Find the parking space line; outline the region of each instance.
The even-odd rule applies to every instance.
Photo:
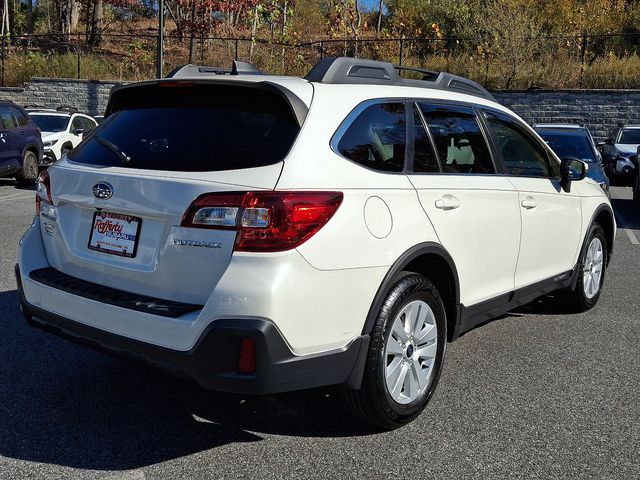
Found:
[[[32,193],[31,195],[18,197],[2,198],[0,196],[0,201],[5,201],[3,200],[9,201],[25,199],[30,198],[34,198],[34,196]]]
[[[13,198],[22,195],[24,195],[24,192],[17,192],[19,193],[15,193],[8,195],[4,196],[0,196],[0,199],[3,200]]]
[[[615,213],[618,218],[618,224],[623,231],[625,231],[632,245],[640,245],[640,242],[636,236],[633,230],[628,228],[628,224],[626,220],[622,214],[619,211]]]

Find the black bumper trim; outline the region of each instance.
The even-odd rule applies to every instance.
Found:
[[[204,306],[194,304],[184,303],[135,294],[75,278],[50,267],[34,270],[29,273],[29,278],[40,283],[77,296],[127,309],[173,318],[195,311],[201,310]]]
[[[133,358],[196,381],[204,388],[220,391],[249,394],[270,394],[345,383],[353,388],[359,387],[369,342],[368,335],[355,338],[347,347],[324,354],[301,356],[294,355],[273,323],[263,319],[250,319],[216,320],[207,327],[192,349],[188,351],[179,351],[143,342],[95,328],[46,311],[28,303],[25,298],[18,265],[16,265],[16,276],[22,313],[29,324],[74,342],[118,357]],[[255,340],[257,367],[255,374],[249,375],[237,373],[236,368],[241,338],[251,338]]]

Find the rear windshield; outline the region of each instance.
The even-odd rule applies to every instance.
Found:
[[[75,162],[103,166],[122,166],[129,168],[176,171],[217,171],[259,167],[276,163],[284,159],[296,138],[299,128],[286,100],[270,90],[226,85],[195,85],[164,87],[154,85],[129,88],[115,93],[111,100],[113,112],[68,157]]]
[[[579,131],[543,130],[537,130],[537,132],[551,148],[559,158],[572,157],[591,163],[598,161],[590,141],[585,132]]]

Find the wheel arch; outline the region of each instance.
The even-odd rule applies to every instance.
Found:
[[[594,223],[598,223],[604,230],[607,243],[607,264],[609,263],[613,250],[613,246],[615,235],[615,230],[616,228],[613,210],[607,204],[601,204],[593,213],[590,224],[586,230],[585,237],[583,241],[583,248],[585,248],[588,238],[589,230]]]
[[[29,151],[33,152],[36,156],[37,160],[40,161],[41,156],[41,152],[37,144],[33,143],[27,143],[24,147],[22,152],[22,156],[23,158],[27,151]]]
[[[379,311],[390,288],[398,278],[399,274],[404,271],[409,271],[423,275],[431,280],[438,290],[443,300],[447,317],[447,328],[448,340],[452,341],[459,335],[460,327],[460,297],[459,280],[456,266],[452,258],[445,248],[436,243],[426,242],[417,245],[403,253],[389,269],[376,293],[374,300],[369,310],[363,330],[363,334],[369,334],[373,328]]]

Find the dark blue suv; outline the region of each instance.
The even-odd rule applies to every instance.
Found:
[[[11,102],[5,101],[0,101],[0,177],[14,176],[20,185],[33,185],[37,178],[42,157],[43,148],[40,129],[29,117],[23,108]]]
[[[576,158],[587,163],[588,167],[587,176],[595,180],[609,196],[610,181],[605,172],[600,152],[597,149],[590,132],[586,126],[579,124],[561,124],[537,124],[533,126],[536,131],[551,148],[559,158],[568,157]]]

